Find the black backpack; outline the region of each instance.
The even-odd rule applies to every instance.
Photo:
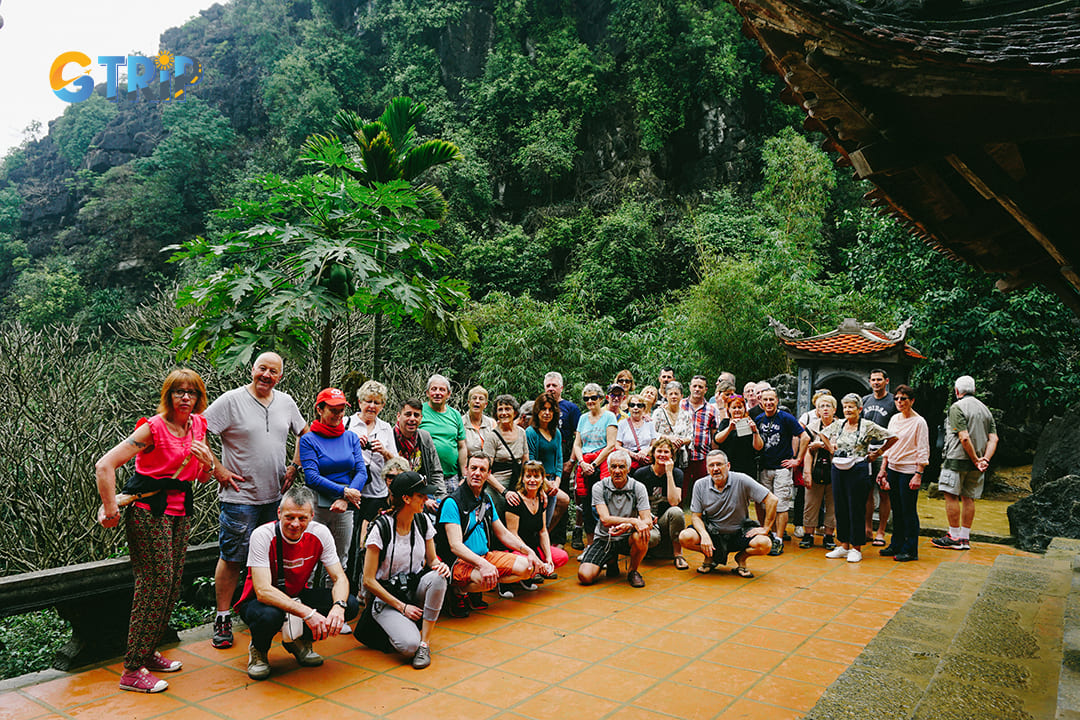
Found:
[[[368,647],[387,653],[392,652],[393,648],[385,631],[374,619],[373,615],[374,595],[368,600],[353,632],[354,638]],[[378,566],[384,561],[393,531],[392,525],[394,514],[388,511],[380,514],[371,524],[368,530],[368,537],[378,526],[384,547],[380,548]],[[418,530],[421,538],[425,538],[428,528],[428,518],[424,512],[415,514],[410,531],[410,536]]]
[[[448,499],[453,498],[458,506],[459,524],[462,529],[462,540],[466,541],[476,532],[482,529],[486,536],[489,549],[491,548],[491,529],[493,506],[482,492],[479,500],[474,496],[471,489],[463,482],[456,491],[441,500],[436,511],[436,518],[441,517],[444,504]],[[455,559],[446,534],[444,522],[437,522],[435,540],[437,554],[440,559],[452,566]],[[479,522],[475,522],[475,510],[482,503],[484,508]]]

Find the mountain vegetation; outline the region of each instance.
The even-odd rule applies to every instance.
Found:
[[[847,316],[891,328],[913,317],[912,344],[929,357],[915,372],[924,396],[944,397],[956,374],[973,374],[1022,460],[1049,415],[1080,398],[1077,320],[1046,291],[998,294],[991,277],[939,255],[869,208],[857,184],[799,126],[802,111],[781,104],[778,79],[761,71],[762,52],[741,34],[738,14],[720,0],[231,0],[162,35],[162,47],[203,62],[204,78],[180,103],[107,102],[101,89],[6,155],[0,168],[0,335],[34,345],[42,378],[71,362],[87,369],[65,372],[77,395],[11,396],[24,430],[3,473],[38,478],[34,444],[64,428],[34,409],[79,398],[97,414],[94,435],[64,440],[86,469],[139,415],[150,411],[163,369],[182,356],[227,388],[254,347],[277,346],[287,357],[297,391],[374,373],[397,384],[394,393],[416,392],[415,377],[440,369],[461,389],[481,379],[491,391],[535,396],[545,370],[561,369],[573,398],[587,381],[605,381],[623,366],[648,379],[667,363],[682,377],[731,370],[742,380],[769,377],[790,369],[766,322],[769,315],[809,333],[826,331]],[[368,124],[383,119],[398,97],[426,110],[379,152],[436,140],[456,149],[451,162],[434,162],[389,176],[367,176]],[[346,235],[390,227],[406,244],[361,250]],[[30,367],[0,357],[0,375],[16,378]],[[330,364],[317,362],[328,335],[336,351]],[[344,267],[331,286],[327,263]],[[23,566],[8,557],[0,574]],[[240,292],[262,282],[265,293]],[[443,203],[432,213],[433,188]],[[296,228],[309,238],[294,246]]]

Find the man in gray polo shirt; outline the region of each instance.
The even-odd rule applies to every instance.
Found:
[[[277,353],[267,352],[257,358],[252,368],[252,383],[222,394],[204,412],[208,430],[221,438],[223,463],[214,470],[219,483],[220,518],[219,539],[219,560],[215,571],[216,615],[212,645],[220,649],[232,647],[233,638],[229,611],[242,569],[246,566],[249,540],[252,531],[261,525],[276,520],[277,507],[283,492],[292,481],[299,466],[298,455],[294,454],[293,463],[286,467],[286,446],[290,432],[298,437],[308,431],[308,426],[292,398],[274,388],[283,375],[283,360]]]
[[[618,576],[618,555],[629,555],[627,580],[633,588],[644,587],[645,582],[637,568],[651,545],[659,544],[659,535],[653,543],[651,532],[653,522],[647,488],[642,483],[629,477],[630,455],[624,450],[617,450],[609,455],[607,460],[610,476],[593,485],[592,504],[598,516],[594,539],[582,556],[578,574],[579,583],[589,585],[596,581],[601,567],[606,565],[608,578]]]
[[[691,502],[692,526],[681,533],[679,539],[683,548],[703,553],[705,557],[699,573],[709,573],[718,565],[726,565],[728,553],[735,553],[736,566],[731,573],[746,578],[754,577],[746,566],[747,556],[768,554],[772,546],[769,533],[775,522],[778,498],[749,476],[742,473],[730,471],[730,464],[725,453],[719,450],[713,450],[707,455],[706,465],[709,475],[695,481]],[[749,519],[747,509],[750,499],[765,507],[764,527]]]

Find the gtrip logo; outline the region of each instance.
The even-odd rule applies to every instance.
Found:
[[[115,102],[124,100],[136,102],[140,100],[156,102],[182,101],[189,90],[199,82],[202,76],[202,65],[196,60],[183,56],[176,56],[166,50],[151,58],[136,55],[120,56],[98,56],[96,64],[106,69],[106,97]],[[93,65],[91,58],[80,51],[67,51],[57,56],[50,69],[49,78],[54,94],[64,102],[75,103],[87,100],[93,92],[95,83],[90,75]],[[126,92],[119,91],[119,70],[123,66],[126,72]]]

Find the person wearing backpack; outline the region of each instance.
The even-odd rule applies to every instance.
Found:
[[[369,636],[381,634],[385,639],[386,649],[391,649],[410,659],[414,668],[423,669],[431,664],[429,639],[440,614],[451,572],[449,567],[437,557],[435,547],[435,528],[423,511],[428,496],[436,491],[417,472],[405,471],[393,478],[389,488],[393,499],[393,509],[377,517],[372,523],[366,541],[363,588],[368,600],[363,618],[356,631],[357,638],[370,646]],[[378,629],[365,622],[369,615]]]
[[[808,445],[804,460],[803,477],[806,491],[802,523],[804,527],[804,535],[798,546],[803,549],[814,547],[814,535],[823,503],[825,508],[823,545],[827,552],[836,548],[834,537],[836,523],[834,497],[831,491],[832,457],[820,436],[822,432],[836,422],[836,398],[827,392],[820,392],[815,401],[816,416],[810,417],[804,425],[813,439]]]
[[[452,493],[442,500],[439,508],[436,535],[436,550],[439,556],[452,561],[450,615],[457,618],[466,617],[471,609],[482,610],[489,607],[482,595],[482,591],[495,589],[498,583],[511,583],[530,579],[542,569],[544,564],[532,549],[519,537],[510,532],[498,517],[494,516],[491,499],[483,490],[488,481],[492,459],[486,455],[469,456],[466,468],[466,480]],[[496,538],[508,550],[519,554],[491,549]]]

